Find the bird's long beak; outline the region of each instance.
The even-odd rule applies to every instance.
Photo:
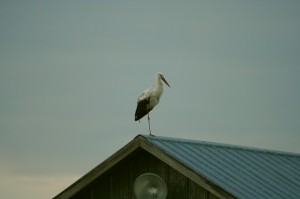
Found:
[[[162,78],[163,82],[169,87],[171,88],[169,84],[165,78],[163,76]]]

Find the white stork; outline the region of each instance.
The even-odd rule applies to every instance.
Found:
[[[163,85],[162,80],[167,86],[171,87],[170,86],[164,77],[162,73],[158,73],[156,76],[156,78],[155,85],[151,88],[147,89],[138,97],[137,106],[135,114],[135,121],[139,120],[148,114],[148,118],[149,130],[151,136],[150,119],[149,113],[159,102],[159,100],[163,92]]]

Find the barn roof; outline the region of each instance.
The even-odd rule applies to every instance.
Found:
[[[205,188],[220,198],[300,198],[300,154],[274,151],[238,146],[191,140],[154,136],[139,135],[105,161],[92,170],[61,193],[54,199],[69,198],[78,192],[134,151],[141,148],[147,151],[167,164],[180,172],[201,186]]]
[[[185,140],[181,139],[160,137],[144,136],[151,143],[198,174],[206,178],[210,181],[218,185],[233,195],[239,198],[300,198],[300,154],[282,152],[245,147],[198,141]]]

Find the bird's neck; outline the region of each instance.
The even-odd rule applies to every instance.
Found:
[[[160,97],[163,91],[163,84],[159,78],[157,78],[156,81],[156,83],[154,87],[154,91],[158,97]]]

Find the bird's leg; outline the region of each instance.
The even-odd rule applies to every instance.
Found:
[[[148,112],[148,118],[149,130],[150,135],[153,135],[151,134],[150,121],[150,117]]]

